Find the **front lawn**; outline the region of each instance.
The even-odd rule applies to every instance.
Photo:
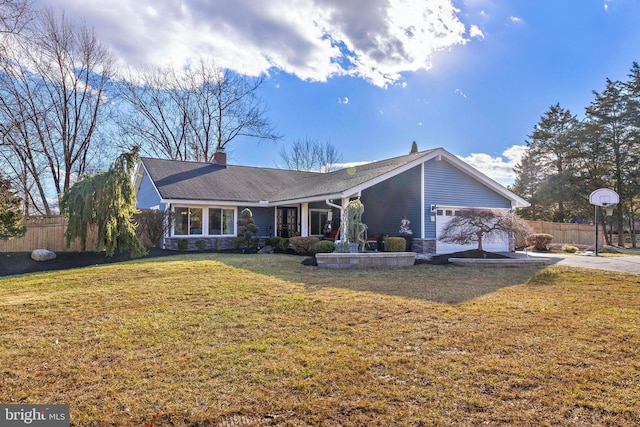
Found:
[[[108,426],[265,426],[410,426],[541,425],[586,426],[599,425],[640,426],[640,279],[633,275],[551,267],[543,269],[474,269],[424,264],[401,270],[334,271],[303,266],[299,257],[280,255],[197,254],[0,279],[0,403],[70,403],[73,425]]]

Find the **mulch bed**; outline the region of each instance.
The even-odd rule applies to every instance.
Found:
[[[116,254],[112,257],[106,257],[103,252],[58,252],[56,259],[45,261],[36,261],[31,258],[31,252],[17,252],[15,253],[0,253],[0,276],[18,275],[37,272],[54,271],[126,261],[131,259],[127,253]],[[500,254],[475,250],[435,256],[428,260],[416,260],[416,264],[425,263],[429,264],[442,265],[448,264],[448,258],[454,257],[459,258],[481,258],[494,259],[507,257]],[[151,248],[143,258],[151,258],[169,256],[182,254],[183,252]],[[306,257],[301,263],[310,266],[318,266],[314,257]]]
[[[36,272],[54,271],[105,264],[130,260],[128,253],[118,253],[111,257],[106,257],[104,252],[58,252],[56,258],[52,260],[42,261],[36,261],[31,258],[31,252],[12,252],[8,253],[0,253],[0,276],[17,275]],[[153,248],[142,258],[150,258],[175,255],[181,254],[181,252],[158,249]]]

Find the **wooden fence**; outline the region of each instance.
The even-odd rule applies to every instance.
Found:
[[[56,252],[63,252],[67,251],[78,252],[81,248],[79,239],[73,240],[68,248],[66,245],[66,239],[64,234],[67,227],[67,220],[62,216],[34,216],[25,218],[24,224],[26,225],[27,229],[25,236],[4,241],[0,240],[0,252],[29,252],[35,249],[47,249]],[[94,228],[89,230],[86,246],[86,251],[95,251],[96,245],[97,230]]]
[[[81,251],[79,239],[72,241],[70,247],[67,247],[64,234],[68,223],[63,216],[39,216],[37,217],[26,217],[27,234],[21,238],[14,238],[7,241],[0,241],[0,252],[29,252],[35,249],[43,248],[56,252],[74,251],[73,252]],[[593,225],[583,224],[558,223],[539,221],[526,221],[535,233],[546,233],[553,236],[553,243],[561,243],[591,245],[595,245],[595,229]],[[91,229],[87,240],[86,251],[96,251],[96,229]],[[604,237],[602,231],[599,235],[599,245],[604,246]],[[147,247],[152,246],[142,239]],[[525,242],[516,242],[519,246]]]
[[[595,226],[587,224],[559,223],[540,221],[525,221],[535,233],[545,233],[553,236],[553,243],[590,245],[595,245]],[[602,227],[599,231],[599,245],[603,247],[605,242]]]

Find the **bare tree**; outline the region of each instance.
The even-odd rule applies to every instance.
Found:
[[[281,161],[281,166],[288,169],[310,171],[330,172],[336,164],[340,162],[342,157],[338,150],[331,144],[327,142],[323,143],[315,139],[306,137],[302,139],[295,140],[290,148],[282,148],[279,153]]]
[[[13,171],[21,177],[22,190],[27,194],[29,180],[37,189],[38,197],[31,194],[24,199],[37,198],[45,214],[51,214],[49,196],[54,193],[52,199],[69,189],[75,178],[83,175],[89,170],[96,130],[104,117],[107,85],[112,76],[114,60],[108,50],[88,27],[68,21],[63,12],[58,13],[49,8],[41,13],[31,26],[24,31],[0,62],[0,123],[2,134],[2,147],[5,159],[10,157],[7,152],[22,164]]]
[[[457,215],[453,217],[441,231],[439,239],[441,241],[465,245],[475,243],[478,245],[477,249],[483,251],[483,241],[487,238],[503,233],[513,233],[514,238],[530,234],[530,229],[525,223],[513,214],[500,212],[489,209],[468,208],[459,210]]]
[[[9,34],[15,34],[20,33],[22,29],[33,17],[33,10],[30,1],[26,0],[0,0],[0,33]]]
[[[213,62],[202,60],[182,72],[172,68],[157,68],[150,70],[133,70],[119,85],[119,93],[131,108],[119,121],[125,135],[138,143],[142,142],[142,150],[155,156],[183,160],[211,161],[215,152],[220,149],[225,150],[229,143],[239,137],[248,137],[260,140],[277,140],[281,137],[274,132],[266,116],[267,110],[257,93],[264,81],[263,77],[251,78],[217,67]]]

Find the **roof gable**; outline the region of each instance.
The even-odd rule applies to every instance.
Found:
[[[376,184],[432,159],[444,159],[473,178],[512,201],[513,206],[528,206],[527,202],[496,182],[492,180],[452,154],[441,148],[437,148],[370,163],[326,173],[229,165],[224,166],[208,163],[142,158],[143,166],[151,178],[161,198],[166,201],[206,201],[254,204],[267,202],[275,204],[348,197]]]

